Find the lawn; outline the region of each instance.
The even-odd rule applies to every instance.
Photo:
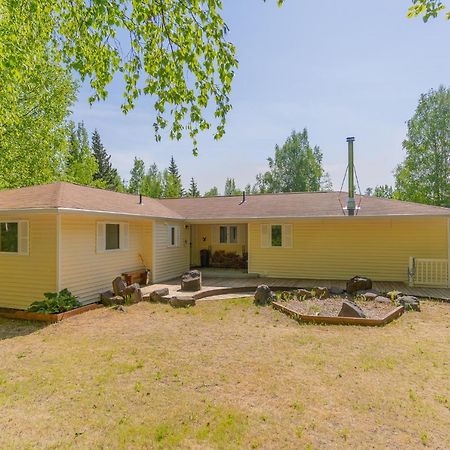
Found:
[[[165,305],[143,303],[129,307],[125,313],[110,309],[95,310],[50,326],[0,319],[0,448],[251,448],[450,448],[450,304],[424,302],[422,313],[409,313],[384,328],[301,325],[269,307],[256,308],[249,299],[198,302],[194,308],[173,309]]]

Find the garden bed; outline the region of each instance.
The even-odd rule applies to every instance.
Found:
[[[342,306],[342,302],[347,298],[335,297],[324,299],[318,299],[314,298],[305,300],[290,300],[286,302],[273,301],[273,307],[278,310],[301,322],[310,322],[317,323],[378,326],[384,325],[392,321],[402,315],[404,311],[404,307],[391,304],[380,303],[373,300],[359,301],[358,305],[363,311],[367,318],[338,316]]]
[[[4,308],[0,308],[0,317],[14,319],[18,319],[36,321],[41,321],[54,323],[73,316],[81,314],[90,310],[96,309],[104,306],[103,305],[97,304],[90,304],[65,312],[52,314],[31,312],[27,311],[14,309]]]

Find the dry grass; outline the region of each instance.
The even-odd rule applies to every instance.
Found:
[[[271,308],[255,308],[248,299],[201,302],[195,308],[174,310],[167,306],[142,303],[129,308],[127,313],[110,310],[96,310],[47,327],[0,319],[0,448],[278,448],[450,448],[450,304],[424,303],[422,313],[407,313],[399,320],[383,328],[300,325]]]

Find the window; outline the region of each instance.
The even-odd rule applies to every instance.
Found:
[[[261,224],[260,232],[261,242],[261,248],[293,248],[293,224]]]
[[[115,223],[97,222],[97,253],[108,251],[128,250],[128,239],[129,227],[128,223]]]
[[[282,226],[280,225],[272,225],[271,228],[271,246],[274,247],[281,247],[282,245]]]
[[[180,230],[179,226],[175,225],[169,225],[168,228],[168,246],[171,247],[179,247],[180,243]]]
[[[226,226],[220,226],[220,238],[219,242],[222,243],[228,243],[228,230]]]
[[[229,229],[229,242],[232,244],[236,244],[238,241],[238,235],[237,226],[230,226]]]
[[[106,242],[105,249],[108,250],[113,250],[120,249],[120,225],[118,224],[113,224],[107,223],[105,229],[105,236]]]
[[[0,225],[0,252],[17,253],[19,252],[19,229],[18,222],[2,222]]]
[[[213,231],[215,235],[213,238],[213,242],[221,244],[239,244],[238,226],[234,225],[229,226],[225,225],[221,226],[215,226]]]

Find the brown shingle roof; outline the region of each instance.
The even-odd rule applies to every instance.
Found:
[[[119,193],[61,182],[45,185],[28,187],[0,192],[0,210],[33,209],[52,209],[57,208],[125,214],[140,215],[147,217],[174,219],[205,220],[227,219],[231,220],[256,218],[335,217],[343,216],[341,206],[346,204],[346,193],[340,193],[340,203],[338,198],[339,194],[334,192],[268,194],[247,196],[245,204],[240,204],[242,198],[238,196],[224,197],[165,199],[158,200],[145,197],[142,205],[139,204],[139,199],[137,195]],[[361,207],[358,216],[368,216],[421,215],[425,216],[446,215],[450,216],[450,209],[394,200],[363,196],[357,198],[357,204],[361,199]]]
[[[183,219],[178,213],[169,209],[157,200],[150,198],[144,198],[143,205],[139,204],[139,197],[131,194],[120,193],[62,182],[50,184],[34,186],[0,192],[0,210],[21,209],[48,209],[59,208],[124,214],[139,215],[150,217]]]
[[[246,197],[246,202],[240,205],[242,196],[171,199],[163,199],[159,201],[167,207],[176,211],[181,215],[192,220],[201,219],[207,220],[219,218],[225,219],[244,218],[267,218],[274,217],[278,218],[289,217],[325,217],[344,216],[341,205],[346,206],[347,193],[325,192],[314,192],[312,193],[291,193],[252,195]],[[356,200],[357,204],[361,201],[360,208],[358,216],[417,215],[450,215],[450,208],[445,208],[374,197],[358,196]]]

